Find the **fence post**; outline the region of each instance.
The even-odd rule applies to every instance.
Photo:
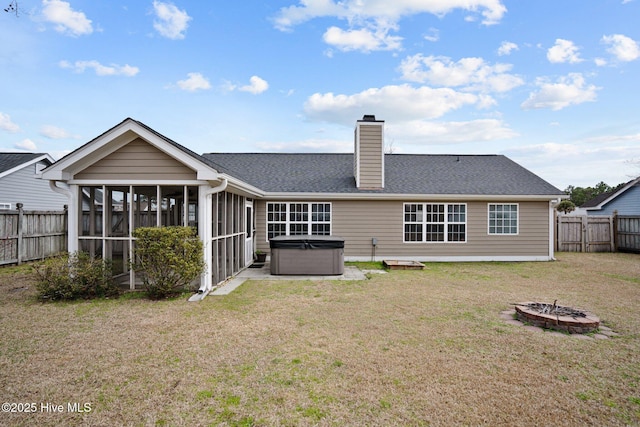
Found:
[[[23,236],[23,219],[24,221],[23,213],[23,203],[16,203],[16,207],[18,211],[18,217],[17,230],[18,234],[17,241],[17,265],[21,265],[22,261]]]
[[[618,232],[618,211],[616,210],[615,209],[612,215],[611,225],[612,229],[611,233],[612,235],[611,240],[612,238],[612,252],[618,252],[618,241],[619,243],[618,237],[619,239]]]
[[[588,250],[588,235],[587,231],[588,221],[588,217],[586,216],[581,216],[581,226],[582,230],[581,239],[581,252],[586,253]]]

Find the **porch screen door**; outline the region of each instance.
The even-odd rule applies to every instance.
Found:
[[[249,265],[253,262],[254,246],[253,242],[254,232],[253,204],[253,201],[246,201],[245,206],[245,219],[246,223],[245,228],[246,233],[245,240],[245,255],[244,253],[245,266]]]

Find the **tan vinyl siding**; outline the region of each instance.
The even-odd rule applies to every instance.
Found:
[[[196,172],[139,138],[138,138],[102,159],[75,175],[74,179],[86,179],[103,180],[107,179],[146,180],[191,180],[196,179]]]
[[[549,202],[518,202],[519,210],[519,235],[488,235],[488,202],[468,202],[460,200],[454,203],[467,203],[467,243],[407,243],[403,242],[403,201],[346,201],[326,200],[332,202],[332,235],[345,238],[345,257],[366,257],[372,254],[371,238],[375,237],[378,241],[376,252],[377,257],[446,257],[457,256],[461,257],[494,256],[533,256],[544,257],[549,255]],[[266,239],[265,201],[258,201],[257,206],[257,244],[259,249],[268,250]],[[421,202],[437,202],[429,199]]]
[[[382,133],[383,127],[379,125],[369,125],[359,124],[360,143],[357,155],[360,168],[359,172],[360,188],[381,188],[384,186],[383,179],[383,160]]]

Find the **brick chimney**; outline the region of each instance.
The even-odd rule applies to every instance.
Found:
[[[356,187],[361,190],[379,190],[384,188],[384,120],[376,120],[375,115],[364,115],[362,120],[358,120],[355,127],[354,156],[354,172],[356,183]]]

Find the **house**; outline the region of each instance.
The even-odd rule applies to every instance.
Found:
[[[582,211],[585,211],[588,216],[598,216],[603,215],[607,216],[615,214],[620,215],[631,215],[636,216],[640,215],[640,177],[630,181],[617,190],[601,194],[586,202],[580,207]]]
[[[252,263],[255,250],[269,251],[269,238],[280,235],[331,235],[345,238],[345,260],[395,259],[431,261],[544,261],[554,259],[553,230],[553,206],[565,193],[502,155],[408,155],[384,153],[384,121],[365,116],[355,124],[354,154],[195,153],[130,117],[69,154],[45,170],[42,176],[69,198],[69,251],[83,250],[112,260],[122,278],[135,286],[135,273],[128,267],[134,243],[131,230],[142,225],[193,225],[204,243],[207,272],[201,279],[201,292],[205,292]]]
[[[53,191],[47,182],[37,178],[43,169],[55,162],[50,155],[42,153],[32,153],[0,152],[0,210],[16,210],[16,203],[22,203],[24,210],[43,210],[62,211],[68,202],[67,198]]]

